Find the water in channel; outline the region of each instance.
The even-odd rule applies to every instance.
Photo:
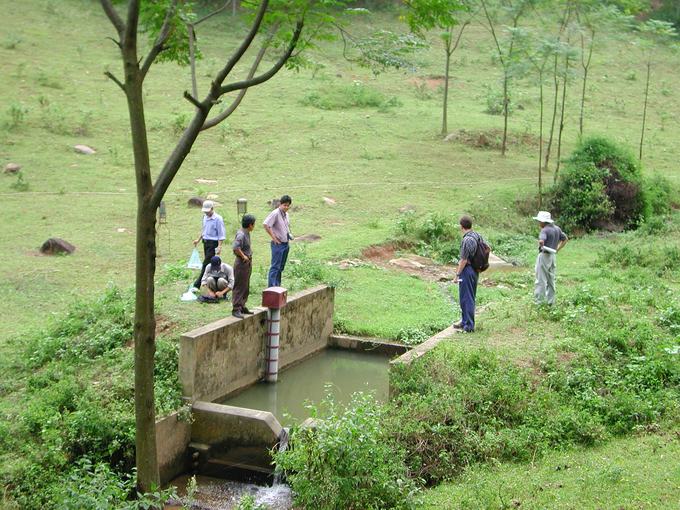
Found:
[[[341,407],[349,402],[351,394],[361,391],[365,392],[374,391],[377,399],[385,401],[388,396],[389,387],[388,368],[390,357],[381,355],[346,350],[326,349],[319,354],[279,374],[277,383],[271,384],[263,382],[253,386],[240,394],[219,403],[227,405],[271,412],[280,422],[289,425],[289,420],[284,423],[284,414],[288,414],[293,421],[298,423],[309,417],[309,412],[305,407],[305,400],[317,405],[325,398],[327,384],[331,384],[331,391],[335,400]]]

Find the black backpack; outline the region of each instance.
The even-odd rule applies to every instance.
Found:
[[[199,295],[197,299],[198,302],[203,303],[219,303],[219,299],[216,297],[205,294],[203,295]]]
[[[477,246],[472,258],[469,262],[473,269],[479,273],[486,271],[489,267],[489,258],[490,248],[486,246],[481,236],[478,236],[476,240]]]

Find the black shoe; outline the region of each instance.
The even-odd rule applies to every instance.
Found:
[[[456,323],[455,323],[452,325],[454,328],[461,329],[463,328],[463,323],[464,322],[460,321]]]
[[[234,311],[233,313],[232,311],[232,315],[237,318],[242,319],[244,318],[242,314],[240,312],[236,311]]]
[[[248,315],[254,314],[254,312],[244,307],[241,309],[241,313],[244,314],[250,314]]]

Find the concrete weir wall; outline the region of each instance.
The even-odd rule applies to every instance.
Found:
[[[184,334],[180,337],[179,376],[185,397],[192,402],[196,401],[213,402],[245,388],[263,379],[265,368],[265,354],[267,323],[266,308],[253,308],[255,314],[241,319],[229,317]],[[279,362],[279,370],[295,363],[326,347],[333,329],[334,289],[321,285],[289,296],[287,303],[281,310]]]
[[[229,317],[184,334],[180,337],[179,376],[184,396],[190,405],[193,422],[182,417],[187,411],[175,413],[158,421],[156,426],[159,465],[162,483],[168,483],[175,477],[192,467],[200,472],[209,472],[211,466],[243,466],[264,471],[270,468],[268,452],[282,439],[283,429],[274,416],[268,412],[247,410],[213,403],[256,383],[264,378],[267,323],[266,309],[253,307],[254,315],[240,319]],[[298,362],[327,347],[333,328],[334,302],[334,289],[321,285],[289,296],[287,303],[281,310],[279,362],[279,370]]]

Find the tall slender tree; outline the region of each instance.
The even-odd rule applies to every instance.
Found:
[[[503,112],[504,124],[501,151],[502,156],[506,153],[507,144],[509,105],[509,91],[516,59],[514,34],[512,30],[518,27],[520,18],[535,6],[535,0],[479,0],[482,8],[484,24],[491,34],[502,69],[503,103]],[[501,25],[507,25],[510,36],[505,39],[499,31]]]
[[[187,65],[193,58],[189,46],[193,44],[192,26],[197,21],[187,0],[127,0],[123,8],[114,7],[115,0],[99,0],[116,33],[115,43],[120,51],[122,66],[120,79],[112,72],[105,73],[123,92],[127,101],[134,160],[137,195],[136,245],[136,285],[134,331],[135,353],[135,392],[137,484],[140,490],[147,492],[160,483],[156,451],[154,388],[155,321],[154,312],[154,282],[156,251],[156,213],[163,197],[201,132],[220,123],[237,107],[247,89],[266,83],[286,66],[295,67],[302,64],[299,53],[315,45],[315,41],[334,39],[341,24],[337,16],[337,7],[343,5],[340,0],[262,0],[258,3],[242,3],[249,28],[241,42],[213,77],[201,100],[197,91],[183,94],[195,114],[154,178],[150,162],[144,103],[144,82],[154,63],[162,61],[173,61]],[[354,60],[360,65],[384,67],[402,65],[403,59],[393,58],[392,49],[401,50],[393,38],[386,38],[389,48],[380,47],[371,55],[361,54]],[[250,65],[250,71],[246,79],[228,80],[237,65],[248,61],[248,50],[259,42],[260,47]],[[241,92],[225,113],[210,116],[212,110],[227,93]],[[139,39],[142,33],[150,36],[149,51],[140,56]],[[266,53],[269,68],[260,73],[259,67]],[[383,44],[381,39],[373,47]]]
[[[311,38],[305,38],[305,27],[308,22],[314,27],[314,36],[328,36],[327,28],[335,1],[316,2],[301,0],[286,2],[263,0],[249,11],[250,28],[243,40],[214,77],[202,100],[186,91],[184,96],[194,108],[194,116],[155,177],[150,162],[144,103],[144,82],[154,63],[164,59],[186,62],[188,39],[185,29],[188,10],[184,0],[160,0],[156,2],[128,0],[125,13],[120,14],[110,0],[100,0],[103,9],[115,30],[122,61],[121,79],[111,72],[105,73],[123,92],[127,101],[133,150],[137,193],[136,248],[136,288],[134,330],[135,354],[135,393],[137,482],[140,490],[148,492],[160,484],[156,450],[154,391],[155,318],[154,313],[154,282],[156,251],[156,212],[163,197],[204,126],[214,105],[226,94],[262,84],[276,75],[290,60],[296,49],[313,43]],[[266,48],[273,56],[274,62],[267,70],[243,80],[227,81],[235,66],[241,61],[262,30],[277,27],[278,44]],[[146,55],[140,55],[139,40],[141,30],[156,33]]]
[[[663,21],[653,20],[648,20],[639,27],[638,37],[634,43],[639,50],[643,62],[645,66],[646,73],[644,93],[643,112],[639,148],[639,159],[642,160],[646,123],[651,74],[656,50],[660,43],[678,35],[672,23]]]
[[[406,10],[402,17],[409,26],[412,32],[424,38],[427,31],[436,28],[444,31],[440,35],[445,50],[445,72],[443,98],[443,105],[441,134],[445,136],[448,132],[447,114],[448,110],[448,97],[450,86],[450,72],[451,58],[460,43],[465,28],[469,25],[477,10],[471,0],[406,0]]]

